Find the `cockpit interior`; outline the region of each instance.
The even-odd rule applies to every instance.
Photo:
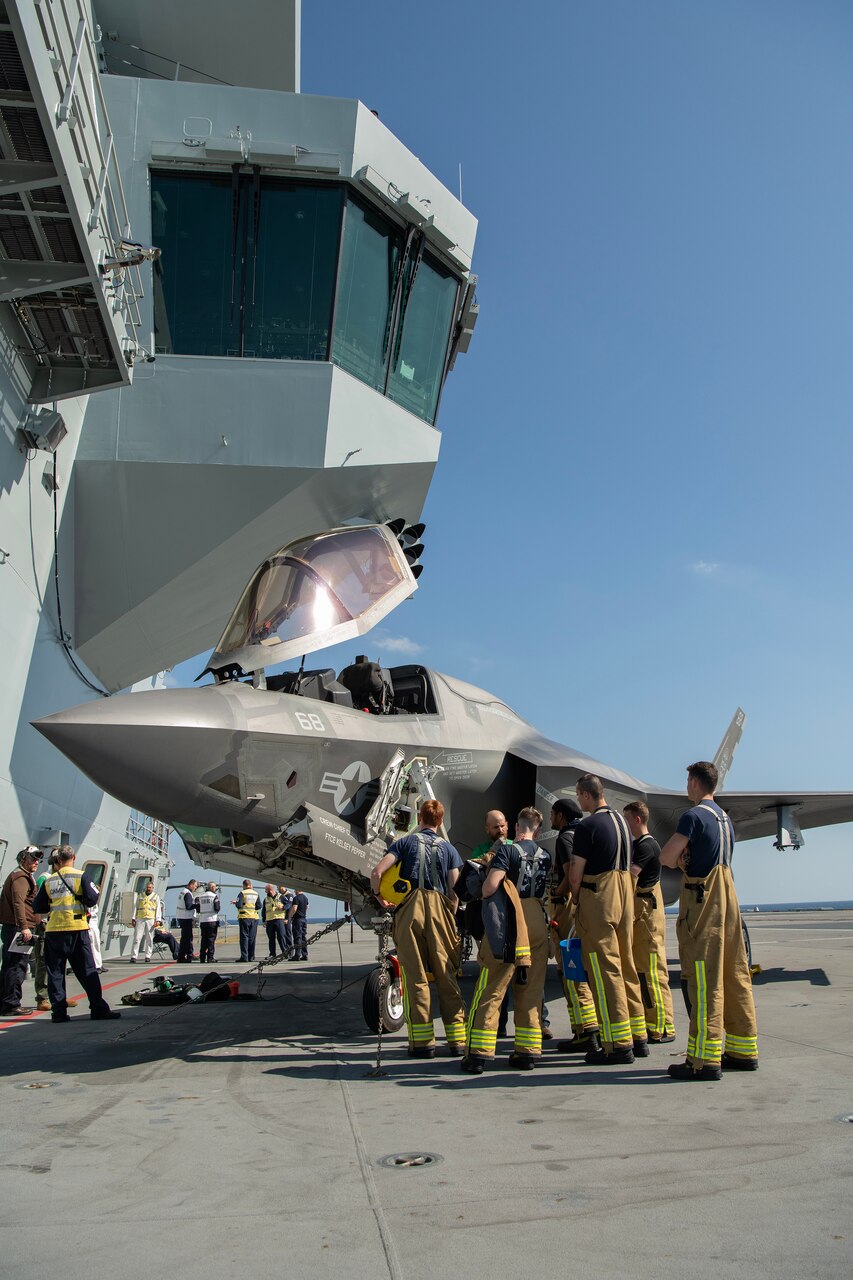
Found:
[[[271,691],[296,695],[379,715],[408,714],[437,714],[438,709],[427,669],[419,665],[409,665],[387,668],[360,655],[337,675],[332,668],[280,673],[266,677],[266,688]]]

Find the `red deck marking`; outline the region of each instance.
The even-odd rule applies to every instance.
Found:
[[[174,962],[166,962],[157,966],[144,970],[136,972],[122,979],[119,979],[108,984],[102,984],[102,990],[107,990],[112,988],[156,972]],[[15,1026],[27,1024],[48,1011],[39,1011],[25,1017],[20,1017],[7,1021],[0,1022],[0,1031]],[[85,1000],[85,992],[78,999]]]

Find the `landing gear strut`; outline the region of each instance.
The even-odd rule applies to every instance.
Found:
[[[400,1029],[405,1019],[400,965],[396,955],[390,950],[391,915],[387,914],[373,919],[373,926],[379,940],[378,967],[369,974],[364,983],[362,1004],[365,1021],[371,1032],[394,1032]]]

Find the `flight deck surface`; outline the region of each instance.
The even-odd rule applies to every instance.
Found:
[[[98,1271],[131,1280],[161,1274],[217,1280],[219,1276],[404,1277],[586,1275],[602,1280],[632,1277],[844,1277],[853,1272],[853,1095],[853,912],[750,915],[762,1064],[758,1073],[726,1075],[720,1084],[680,1084],[665,1077],[668,1063],[682,1059],[688,1024],[679,995],[676,1000],[677,1040],[628,1069],[591,1069],[549,1050],[536,1072],[518,1074],[498,1064],[479,1079],[463,1076],[456,1060],[411,1061],[402,1032],[383,1040],[382,1077],[369,1078],[377,1049],[361,1018],[361,978],[373,967],[374,937],[345,929],[314,944],[307,964],[282,964],[270,971],[260,1002],[227,1002],[165,1010],[125,1006],[121,1022],[92,1023],[79,1005],[70,1024],[53,1026],[45,1014],[0,1030],[4,1142],[0,1165],[0,1248],[6,1280],[51,1273],[72,1280]],[[186,967],[109,963],[109,1000],[151,983],[150,968],[173,978]],[[552,965],[547,996],[556,1037],[569,1032]],[[228,946],[215,970],[240,977],[242,992],[258,990]],[[394,1164],[394,1157],[432,1156],[426,1164]],[[463,986],[470,993],[476,966],[468,964]],[[512,1042],[498,1041],[504,1060]]]

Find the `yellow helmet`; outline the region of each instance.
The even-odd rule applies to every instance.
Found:
[[[394,864],[383,873],[379,885],[379,894],[384,900],[396,905],[402,903],[409,893],[412,887],[410,882],[402,877],[398,864]]]

